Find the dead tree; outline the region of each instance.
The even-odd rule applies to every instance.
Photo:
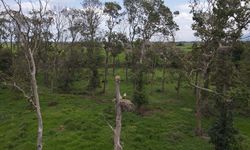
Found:
[[[116,120],[116,125],[114,131],[114,150],[122,150],[122,147],[120,142],[121,126],[122,115],[120,102],[121,98],[120,91],[120,76],[116,76],[115,78],[116,86],[116,100],[115,104]]]
[[[135,110],[135,106],[134,105],[130,100],[126,99],[123,99],[125,98],[121,96],[120,91],[120,76],[116,76],[115,78],[116,90],[116,98],[114,99],[115,103],[115,114],[116,118],[115,125],[115,129],[106,121],[109,127],[110,127],[114,134],[114,150],[122,150],[121,142],[120,141],[122,122],[122,112],[131,112]]]
[[[45,20],[45,17],[47,5],[47,0],[44,6],[41,0],[39,0],[39,8],[37,9],[33,8],[29,15],[31,16],[29,16],[24,13],[22,9],[22,4],[20,0],[16,0],[16,3],[18,7],[18,10],[13,10],[8,6],[4,0],[1,0],[2,3],[9,17],[13,19],[13,23],[16,28],[16,33],[19,38],[20,36],[20,47],[25,56],[26,60],[26,64],[29,71],[28,71],[30,82],[29,86],[31,93],[29,97],[26,93],[25,90],[20,87],[14,82],[14,84],[12,84],[17,90],[21,91],[24,95],[34,107],[36,112],[38,124],[37,137],[37,150],[42,150],[43,146],[42,147],[43,131],[43,122],[42,115],[40,107],[40,102],[39,98],[37,82],[36,77],[37,70],[36,68],[35,53],[40,47],[41,49],[42,37],[42,26]]]

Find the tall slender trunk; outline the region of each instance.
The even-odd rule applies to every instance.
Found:
[[[116,126],[114,130],[114,150],[122,150],[122,145],[121,147],[120,140],[121,129],[122,123],[121,125],[122,115],[120,101],[121,96],[120,93],[120,77],[118,76],[115,77],[116,87],[116,108],[115,106],[116,112]]]
[[[57,69],[56,68],[57,60],[56,55],[53,61],[53,66],[52,70],[53,74],[52,72],[51,85],[51,90],[53,93],[55,85],[55,81],[57,78]]]
[[[156,64],[156,59],[154,58],[152,65],[152,69],[151,82],[151,94],[153,91],[153,86],[154,82],[155,72],[154,73]]]
[[[115,66],[116,68],[115,60],[115,56],[113,56],[113,76],[115,76]]]
[[[195,75],[195,85],[197,85],[198,79],[198,72],[196,70]],[[197,90],[197,89],[198,88],[194,87],[194,94],[196,94]]]
[[[209,112],[209,107],[208,96],[208,92],[204,91],[202,91],[202,95],[203,105],[203,111],[207,116]],[[210,73],[209,75],[209,70],[208,68],[204,74],[203,79],[204,77],[204,84],[203,87],[208,89],[209,87],[209,77]]]
[[[31,77],[31,86],[34,98],[33,96],[33,98],[35,103],[36,111],[38,122],[38,127],[37,144],[37,150],[42,150],[43,146],[42,145],[43,127],[43,125],[42,116],[40,108],[40,103],[39,99],[37,83],[36,76],[36,67],[34,57],[32,52],[31,49],[28,49],[30,58],[31,66],[31,73],[30,71]]]
[[[129,52],[125,52],[125,78],[127,83],[128,79],[128,71],[129,63],[128,58],[129,60],[128,55],[127,53]]]
[[[177,95],[179,98],[181,84],[182,75],[179,73],[178,82],[177,80],[177,85],[176,89]]]
[[[106,91],[107,78],[108,74],[108,65],[109,57],[107,49],[105,52],[106,54],[105,67],[104,81],[103,84],[104,84],[103,89],[103,93],[107,92]]]
[[[195,132],[197,136],[202,136],[203,133],[202,132],[201,115],[202,117],[201,112],[201,90],[198,88],[196,88],[196,109],[195,113],[196,121],[196,125]],[[197,85],[200,86],[200,82],[198,78],[198,74],[197,77],[198,81],[197,79]]]
[[[166,91],[165,90],[165,84],[166,76],[165,78],[166,74],[166,70],[165,66],[163,66],[163,70],[162,79],[162,92]]]
[[[126,79],[126,83],[128,80],[128,65],[126,63],[125,74],[126,78],[125,76]]]
[[[151,88],[151,94],[153,91],[154,78],[155,73],[153,71],[151,74],[151,80],[150,78],[151,82],[150,80]]]

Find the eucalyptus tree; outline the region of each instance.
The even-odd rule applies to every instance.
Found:
[[[44,76],[44,83],[47,87],[48,86],[50,85],[51,71],[51,54],[49,54],[53,51],[52,42],[53,36],[52,26],[54,19],[54,14],[51,10],[47,10],[44,14],[42,22],[43,22],[40,26],[42,34],[41,32],[42,37],[41,48],[37,50],[38,62],[37,67],[38,65],[41,69]],[[39,13],[40,12],[30,12],[31,15],[37,17],[38,17]]]
[[[79,9],[71,8],[64,8],[61,12],[66,19],[66,26],[68,27],[69,35],[71,37],[64,37],[66,38],[65,41],[71,39],[70,42],[71,40],[71,46],[72,46],[74,42],[78,39],[78,37],[80,30],[79,15],[80,11]],[[57,25],[57,31],[58,29],[59,25],[58,27]],[[58,25],[58,22],[57,23]]]
[[[205,88],[200,85],[195,85],[195,87],[204,90],[212,92],[216,95],[216,102],[219,113],[217,120],[213,126],[210,131],[211,141],[215,146],[215,150],[226,149],[236,149],[236,142],[234,134],[236,133],[233,126],[232,109],[230,108],[231,102],[231,97],[228,93],[231,87],[232,76],[232,72],[234,67],[231,61],[232,48],[239,40],[242,34],[242,30],[246,28],[249,23],[249,14],[250,16],[249,1],[247,0],[240,1],[234,0],[224,1],[220,0],[210,1],[205,1],[207,5],[207,9],[204,9],[204,7],[200,7],[201,2],[196,0],[191,3],[192,8],[193,18],[195,22],[193,25],[193,29],[197,31],[196,35],[201,38],[202,42],[204,43],[203,49],[201,55],[208,57],[202,60],[202,66],[198,68],[202,73],[203,78],[206,72],[209,68],[211,64],[214,64],[216,77],[214,78],[216,85],[216,90],[209,90]]]
[[[105,5],[103,13],[104,11],[104,13],[108,18],[106,22],[106,24],[108,28],[108,30],[106,34],[107,35],[107,39],[105,43],[105,52],[106,56],[105,61],[105,67],[104,82],[103,91],[105,94],[107,81],[108,71],[109,53],[111,50],[112,45],[111,43],[113,35],[114,29],[121,21],[121,17],[123,16],[122,9],[122,8],[118,3],[114,2],[106,2]],[[115,67],[113,63],[113,76],[114,74],[114,67]]]
[[[124,0],[124,5],[126,9],[128,21],[130,25],[130,33],[129,35],[133,51],[137,50],[139,51],[135,53],[140,56],[133,62],[135,62],[134,66],[135,78],[134,82],[135,86],[134,95],[134,100],[138,108],[140,107],[141,103],[137,103],[137,101],[146,102],[145,100],[142,100],[146,97],[144,96],[145,92],[142,91],[144,86],[143,76],[145,71],[144,61],[145,57],[145,53],[150,46],[150,41],[155,34],[160,33],[164,33],[165,35],[169,35],[169,31],[174,30],[178,27],[173,20],[173,15],[169,8],[164,5],[164,1],[160,0],[145,1],[143,0],[134,1],[130,0]],[[139,39],[139,48],[135,48],[134,42],[135,38]]]
[[[125,44],[129,43],[128,42],[128,40],[125,34],[117,32],[115,32],[111,35],[112,39],[110,43],[110,51],[111,55],[113,58],[112,62],[113,64],[113,74],[115,74],[115,71],[117,63],[116,57],[123,52],[125,48]]]
[[[165,87],[166,79],[167,79],[166,75],[167,71],[166,73],[167,68],[171,65],[171,57],[173,57],[173,55],[171,51],[172,51],[172,49],[171,45],[168,44],[164,42],[160,42],[154,45],[155,49],[158,49],[160,57],[160,65],[162,69],[162,79],[161,83],[162,83],[161,87],[161,91],[164,92],[165,92]]]
[[[77,56],[76,52],[76,46],[77,44],[80,40],[80,33],[81,29],[80,20],[80,9],[72,8],[65,8],[61,9],[57,8],[54,12],[54,25],[56,29],[55,31],[56,33],[53,39],[54,41],[53,53],[52,54],[54,58],[53,59],[53,69],[54,79],[57,79],[57,87],[65,92],[69,92],[73,83],[74,79],[74,77],[80,66],[79,64],[76,68],[75,63],[76,58],[73,57]],[[61,56],[60,59],[57,57]],[[67,44],[68,42],[69,40],[69,44]],[[56,65],[57,67],[54,66]]]
[[[9,17],[13,19],[13,23],[16,28],[16,33],[15,31],[16,36],[20,37],[20,46],[18,50],[25,56],[26,60],[26,69],[28,76],[29,81],[28,83],[30,91],[30,95],[27,94],[27,91],[20,86],[15,82],[12,85],[18,90],[23,93],[30,103],[33,105],[37,115],[38,126],[37,137],[37,149],[40,150],[43,148],[42,142],[43,132],[43,123],[39,97],[38,90],[36,75],[37,71],[36,60],[36,56],[38,49],[41,49],[43,38],[43,27],[45,23],[47,10],[47,3],[43,4],[40,0],[38,2],[38,9],[33,8],[30,14],[25,14],[23,10],[21,1],[16,1],[18,11],[13,10],[8,6],[4,0],[1,1]]]
[[[88,87],[90,90],[94,90],[100,86],[100,79],[98,70],[101,60],[100,49],[101,51],[102,47],[99,41],[98,34],[98,29],[101,23],[102,7],[102,3],[98,0],[84,0],[82,3],[83,10],[81,10],[80,15],[80,24],[81,28],[80,32],[83,38],[87,52],[87,66],[91,72],[89,76],[90,77]]]
[[[51,61],[51,78],[50,87],[52,91],[53,91],[56,86],[56,79],[58,78],[59,64],[59,59],[60,57],[63,53],[63,43],[66,43],[68,39],[67,35],[66,35],[68,30],[67,29],[67,24],[69,24],[69,26],[72,22],[70,23],[66,21],[70,21],[70,19],[71,19],[69,14],[67,14],[66,10],[61,7],[58,5],[52,9],[53,13],[53,25],[55,29],[55,30],[53,33],[52,42],[53,40],[52,48],[51,48],[52,50],[50,54]],[[66,18],[67,15],[69,18]],[[73,35],[75,34],[70,34]]]

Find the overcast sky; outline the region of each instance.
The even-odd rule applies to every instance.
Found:
[[[194,33],[191,28],[192,20],[192,15],[188,12],[190,12],[189,4],[189,0],[164,0],[165,4],[170,8],[172,12],[173,12],[177,10],[181,13],[179,15],[175,17],[175,20],[179,26],[180,30],[176,33],[176,40],[179,41],[193,41],[198,39],[192,34]],[[49,0],[56,5],[57,4],[63,5],[69,7],[81,7],[81,5],[78,5],[83,1],[81,0]],[[100,0],[103,2],[109,1],[113,1],[117,2],[121,5],[123,4],[123,0]]]
[[[174,18],[174,19],[177,23],[178,24],[180,29],[176,34],[176,41],[193,41],[198,39],[192,34],[194,33],[191,28],[192,20],[192,15],[188,12],[190,12],[189,4],[189,0],[164,0],[165,3],[171,10],[173,12],[178,10],[180,13],[179,15]],[[81,4],[82,0],[49,0],[49,5],[51,6],[55,5],[54,6],[66,7],[81,8]],[[22,0],[24,9],[31,9],[30,2],[32,1],[34,5],[38,4],[38,1],[36,0]],[[123,4],[123,0],[101,0],[101,2],[112,1],[118,2],[121,6]],[[13,0],[6,0],[7,3],[13,7],[15,7],[14,4]]]

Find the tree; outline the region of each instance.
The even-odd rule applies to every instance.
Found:
[[[81,30],[80,32],[86,42],[85,41],[85,46],[87,50],[87,59],[88,67],[91,71],[89,83],[88,87],[90,90],[94,90],[100,86],[100,79],[98,71],[98,68],[101,60],[100,51],[100,50],[102,46],[98,43],[97,30],[101,22],[101,12],[100,14],[102,3],[98,0],[84,0],[82,4],[83,8],[83,9],[80,14],[80,19]]]
[[[204,59],[203,66],[201,70],[204,73],[209,67],[213,61],[216,69],[215,72],[216,76],[214,79],[216,82],[216,90],[209,90],[196,84],[195,87],[204,90],[208,91],[212,91],[216,96],[216,101],[217,107],[219,114],[217,119],[210,131],[211,142],[215,145],[215,150],[230,149],[236,149],[237,144],[235,138],[236,131],[233,126],[232,108],[227,106],[231,105],[230,95],[227,94],[231,86],[232,76],[232,64],[230,56],[232,51],[230,50],[232,47],[239,39],[241,37],[242,31],[246,27],[249,22],[250,11],[248,7],[250,1],[238,1],[234,0],[226,1],[219,0],[213,1],[207,1],[208,5],[207,9],[200,8],[200,1],[194,0],[191,6],[192,8],[193,18],[195,22],[193,25],[193,29],[197,30],[196,35],[201,38],[205,46],[202,50],[201,56],[205,56],[210,53],[213,54],[209,59]],[[222,46],[223,44],[228,46]]]
[[[173,16],[169,8],[165,6],[163,0],[145,1],[142,0],[138,1],[125,0],[124,3],[127,13],[128,21],[130,25],[130,39],[133,51],[137,50],[139,52],[133,52],[140,57],[134,56],[134,73],[135,78],[134,83],[135,87],[134,94],[134,101],[138,108],[143,104],[140,102],[146,102],[145,92],[143,91],[144,87],[144,79],[145,66],[143,65],[145,57],[145,53],[148,49],[150,45],[150,39],[157,33],[164,33],[165,36],[170,35],[170,31],[176,27],[173,20]],[[133,43],[136,36],[141,39],[138,39],[138,45],[137,49]]]
[[[28,71],[29,77],[29,81],[31,82],[28,82],[30,87],[31,95],[26,94],[25,90],[20,87],[14,82],[12,85],[13,86],[18,90],[24,94],[24,95],[34,107],[36,111],[38,124],[37,139],[37,149],[40,150],[43,148],[42,142],[43,132],[43,123],[40,105],[40,104],[37,81],[36,76],[37,70],[35,56],[37,50],[41,48],[42,40],[43,36],[43,32],[42,28],[45,23],[44,20],[46,20],[45,15],[47,11],[47,2],[44,6],[42,2],[42,1],[39,0],[39,7],[40,8],[36,9],[33,8],[29,16],[25,15],[22,9],[22,5],[20,1],[16,1],[18,7],[18,11],[13,10],[2,0],[1,1],[7,14],[13,19],[13,23],[16,28],[15,29],[16,33],[15,31],[16,36],[20,38],[20,45],[19,50],[25,55],[26,61],[26,67]]]
[[[59,56],[62,54],[63,44],[67,39],[66,35],[67,31],[66,27],[67,25],[67,20],[66,16],[67,16],[64,11],[67,11],[58,6],[54,6],[53,12],[54,16],[53,14],[54,19],[53,24],[55,26],[56,30],[53,37],[53,50],[52,50],[50,55],[51,59],[51,82],[50,87],[53,92],[54,89],[57,85],[56,80],[58,77],[59,66],[58,64],[59,60]],[[74,35],[73,32],[71,35],[75,36]],[[70,20],[69,18],[68,21]]]
[[[121,102],[120,103],[121,98],[120,91],[120,77],[118,76],[115,77],[116,87],[116,102],[115,106],[116,114],[116,126],[114,132],[114,150],[122,150],[122,147],[120,141],[121,127],[122,127],[121,123],[122,117]]]
[[[105,93],[106,89],[107,80],[108,72],[109,52],[111,51],[112,44],[111,43],[113,36],[113,31],[116,26],[121,22],[121,18],[123,15],[123,13],[121,11],[122,8],[121,7],[118,3],[114,2],[107,2],[105,3],[104,14],[108,16],[108,18],[106,22],[108,28],[107,35],[107,41],[105,43],[105,52],[106,56],[105,61],[105,69],[104,80],[103,93]],[[114,75],[114,68],[113,70],[113,77]],[[114,65],[113,68],[115,67]]]
[[[112,37],[112,39],[110,43],[110,51],[112,58],[113,56],[113,62],[112,60],[113,66],[112,64],[113,68],[113,75],[115,74],[116,64],[116,58],[120,53],[124,51],[125,46],[124,45],[129,42],[128,41],[127,36],[121,33],[115,33],[111,35]]]

